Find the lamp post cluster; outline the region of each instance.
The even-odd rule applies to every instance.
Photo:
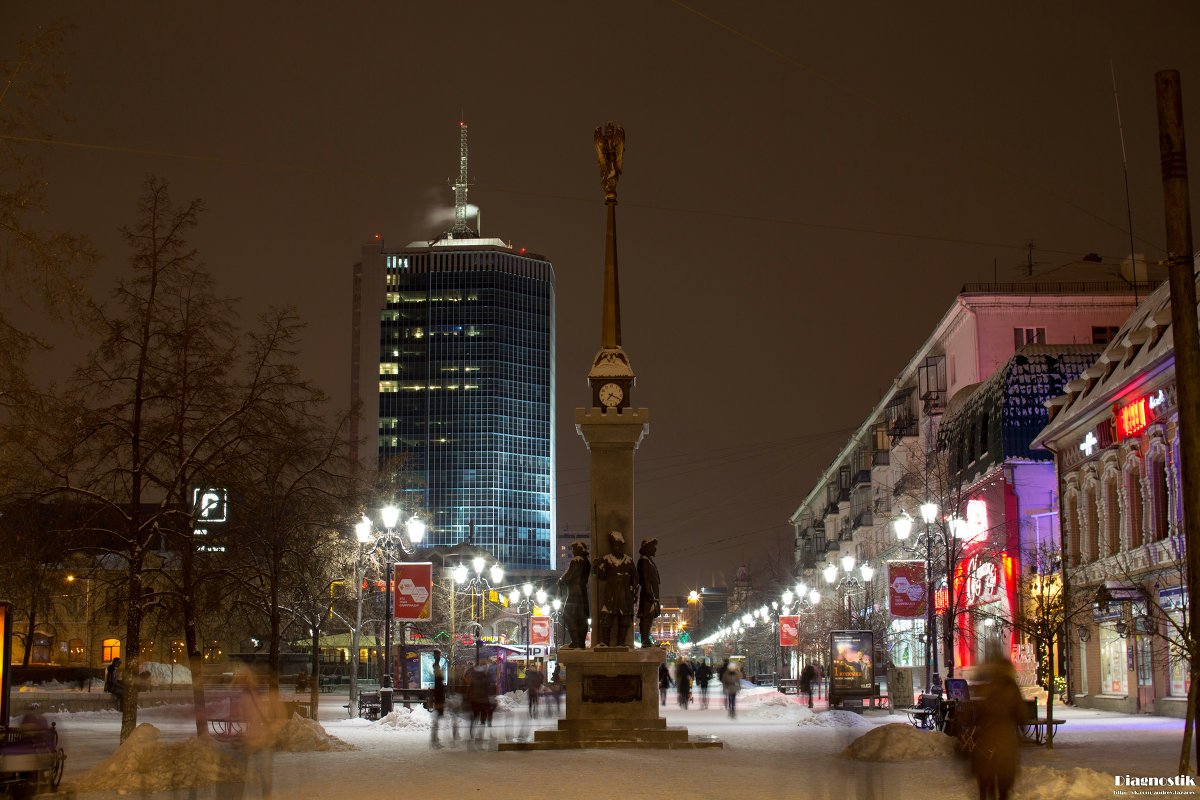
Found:
[[[358,604],[356,625],[352,647],[354,685],[351,692],[357,689],[358,636],[361,623],[362,583],[365,578],[366,560],[378,548],[382,547],[385,558],[385,664],[381,681],[380,702],[380,713],[385,716],[392,711],[393,704],[392,663],[391,648],[394,611],[393,580],[393,545],[398,543],[402,552],[401,561],[404,555],[412,555],[425,534],[425,523],[414,514],[406,521],[403,533],[396,531],[401,515],[401,510],[392,504],[380,509],[380,516],[384,529],[384,533],[376,533],[372,519],[364,514],[354,528],[360,551],[361,575],[356,574],[358,589]],[[407,685],[407,659],[401,659],[401,680]],[[403,630],[400,644],[404,645]]]
[[[933,544],[935,536],[939,535],[933,526],[938,517],[939,508],[936,503],[930,501],[921,504],[918,508],[926,530],[909,545],[907,541],[911,535],[914,522],[913,518],[905,512],[893,522],[893,529],[902,547],[910,552],[919,553],[921,549],[922,537],[924,542],[926,577],[925,688],[929,692],[932,687],[932,676],[938,674],[938,660],[933,595]]]
[[[486,593],[497,588],[504,578],[504,568],[497,562],[488,567],[486,557],[478,556],[472,559],[470,569],[464,564],[459,564],[451,570],[452,578],[458,590],[471,596],[471,621],[469,625],[474,631],[473,635],[475,646],[475,662],[477,666],[480,662],[480,650],[483,631],[482,620],[485,616]],[[475,612],[475,598],[478,594],[480,601],[480,607],[478,619]],[[454,635],[453,627],[454,616],[452,608],[452,639]]]
[[[827,564],[823,571],[823,575],[827,583],[836,591],[841,591],[844,598],[848,626],[852,621],[854,616],[852,600],[853,596],[860,593],[865,593],[874,576],[875,569],[865,562],[858,566],[857,575],[855,570],[856,560],[853,555],[846,555],[841,557],[841,569],[834,563]]]

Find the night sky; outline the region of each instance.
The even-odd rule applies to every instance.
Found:
[[[666,595],[732,579],[736,566],[786,552],[787,517],[935,324],[964,282],[1014,279],[1031,255],[1040,272],[1095,251],[1113,264],[1129,252],[1122,158],[1110,63],[1119,87],[1137,250],[1161,259],[1164,241],[1153,74],[1163,68],[1181,70],[1193,164],[1200,163],[1200,5],[1191,2],[972,3],[614,2],[240,3],[18,3],[0,0],[0,57],[11,57],[15,36],[57,17],[75,24],[64,65],[74,84],[60,103],[68,115],[45,154],[52,212],[47,224],[91,235],[106,255],[95,284],[105,290],[126,259],[115,229],[133,221],[140,186],[148,173],[167,179],[178,202],[200,196],[209,206],[193,239],[226,293],[241,297],[247,321],[268,304],[295,304],[309,325],[301,363],[342,408],[349,403],[351,269],[363,244],[378,232],[392,248],[448,229],[461,117],[471,126],[471,201],[482,207],[482,232],[551,258],[558,272],[558,525],[587,526],[587,451],[574,430],[573,409],[589,400],[585,375],[599,343],[604,215],[591,131],[609,119],[626,127],[627,143],[618,214],[623,342],[639,378],[633,401],[652,410],[651,429],[637,455],[637,534],[657,537]],[[66,348],[47,363],[47,377],[73,356]]]

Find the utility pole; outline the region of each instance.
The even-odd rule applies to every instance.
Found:
[[[1173,344],[1179,413],[1180,467],[1183,508],[1183,525],[1187,558],[1188,628],[1192,641],[1200,630],[1200,533],[1200,366],[1200,336],[1197,329],[1196,292],[1180,74],[1177,70],[1162,70],[1155,75],[1170,292]],[[1194,737],[1200,665],[1194,647],[1190,653],[1191,686],[1188,695],[1186,721],[1179,765],[1180,774],[1188,774],[1190,743],[1195,738],[1197,762],[1200,766],[1200,737]]]

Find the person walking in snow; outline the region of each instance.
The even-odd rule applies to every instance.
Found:
[[[807,696],[807,700],[808,708],[813,709],[813,698],[814,684],[817,679],[817,673],[815,668],[810,661],[803,669],[800,675],[799,683],[800,691]]]
[[[658,670],[660,705],[665,706],[668,689],[673,685],[670,672],[664,661],[660,666]]]
[[[113,696],[117,709],[121,710],[123,705],[124,687],[121,672],[121,657],[114,657],[106,670],[103,690],[109,693]]]
[[[727,662],[722,673],[722,683],[725,695],[725,703],[729,718],[736,718],[736,702],[737,694],[740,690],[742,677],[741,670],[735,662]]]
[[[680,708],[686,710],[689,704],[693,674],[693,671],[686,659],[681,658],[676,662],[675,671],[675,684]]]
[[[713,676],[713,670],[706,660],[702,660],[697,666],[695,670],[695,682],[699,689],[701,708],[706,710],[709,706],[709,696],[708,698],[709,684]]]
[[[431,737],[431,747],[436,749],[442,746],[439,741],[439,727],[441,719],[445,715],[446,697],[445,673],[442,666],[440,649],[434,649],[433,654],[433,681],[432,704]]]

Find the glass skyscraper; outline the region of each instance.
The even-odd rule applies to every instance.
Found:
[[[555,342],[555,279],[553,265],[541,256],[515,251],[500,239],[448,238],[388,251],[379,243],[365,247],[355,290],[359,324],[355,392],[364,405],[362,433],[370,431],[371,417],[366,407],[374,401],[368,381],[377,380],[377,447],[380,468],[397,476],[402,507],[427,512],[427,545],[449,546],[468,540],[494,554],[507,570],[529,572],[552,569],[555,525],[553,506]],[[370,376],[369,318],[378,309],[378,375]]]

